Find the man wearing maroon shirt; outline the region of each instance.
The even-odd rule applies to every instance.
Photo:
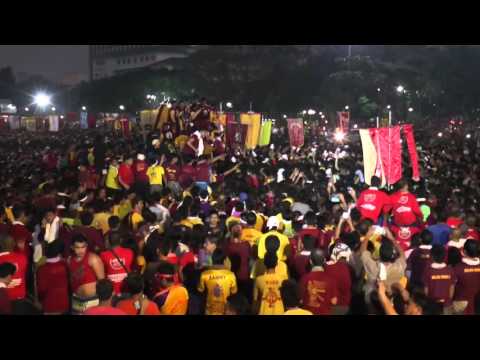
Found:
[[[337,290],[335,280],[325,272],[326,259],[323,250],[315,249],[311,255],[311,259],[312,271],[301,279],[300,284],[300,293],[303,300],[303,308],[311,312],[315,315],[330,315],[332,311],[332,307],[337,304]]]
[[[8,263],[0,264],[0,315],[12,315],[12,303],[9,297],[7,289],[10,284],[12,280],[12,276],[15,274],[16,268],[14,264]]]
[[[450,313],[450,310],[454,293],[456,279],[454,270],[445,263],[446,255],[446,251],[444,247],[440,245],[434,245],[431,250],[432,264],[424,271],[422,283],[423,281],[426,296],[435,302],[442,305],[445,313],[446,314]]]
[[[454,270],[457,280],[455,291],[453,306],[456,314],[473,315],[475,314],[475,301],[480,293],[480,270],[479,247],[479,243],[474,240],[468,240],[465,244],[463,254],[464,256],[461,263],[455,266]]]
[[[39,268],[37,275],[37,286],[38,296],[45,315],[63,315],[68,313],[70,308],[69,291],[69,282],[67,265],[61,254],[63,251],[63,245],[60,241],[56,241],[47,245],[45,251],[47,259],[46,264]]]
[[[32,255],[32,234],[25,225],[28,221],[28,217],[26,211],[24,207],[20,205],[15,205],[12,210],[15,221],[13,222],[9,233],[15,242],[16,246],[15,251],[24,254],[28,261]]]
[[[170,189],[175,195],[175,196],[179,196],[181,193],[181,188],[179,182],[179,178],[181,169],[179,165],[178,164],[178,157],[173,157],[173,158],[169,164],[165,166],[165,173],[167,181],[167,185]]]
[[[312,236],[315,240],[315,246],[320,249],[326,251],[328,246],[325,235],[317,226],[317,218],[314,212],[308,212],[305,216],[305,222],[306,224],[302,230],[298,233],[298,237],[299,241],[303,241],[303,238],[307,235]]]
[[[118,179],[121,186],[126,190],[130,190],[130,189],[134,184],[135,179],[133,170],[132,165],[133,167],[133,158],[130,156],[126,158],[126,160],[120,165],[119,170]]]
[[[350,260],[352,253],[349,247],[342,243],[338,243],[332,250],[330,259],[325,269],[325,273],[331,277],[335,282],[337,290],[338,298],[337,304],[334,308],[334,315],[346,315],[350,308],[352,284],[351,274],[351,270],[348,264]]]
[[[6,263],[10,263],[14,265],[16,269],[15,273],[12,278],[12,280],[7,289],[10,300],[14,301],[18,300],[22,300],[26,298],[26,284],[28,265],[28,261],[25,255],[22,253],[14,251],[15,249],[15,243],[11,236],[4,235],[0,237],[0,264]]]
[[[231,271],[235,273],[237,279],[239,291],[250,301],[252,300],[253,283],[250,278],[249,265],[249,260],[251,252],[251,248],[248,242],[240,240],[242,229],[241,225],[233,225],[230,231],[231,237],[225,251],[226,256],[230,259],[231,265]]]
[[[417,227],[423,223],[423,215],[420,209],[419,205],[415,196],[408,191],[408,183],[406,180],[402,180],[397,184],[400,190],[390,197],[390,204],[392,208],[393,222],[396,226],[403,227]]]
[[[359,210],[363,219],[369,219],[376,223],[377,223],[379,218],[382,213],[385,214],[388,209],[388,207],[390,200],[387,194],[379,190],[379,188],[381,185],[381,181],[378,177],[374,176],[371,181],[372,186],[368,189],[362,192],[357,202],[357,207]]]
[[[475,216],[476,215],[471,214],[469,215],[468,215],[465,221],[465,223],[468,227],[467,235],[467,239],[471,239],[475,240],[480,241],[480,233],[476,230],[477,228],[477,220]]]
[[[182,166],[181,171],[181,176],[180,183],[194,182],[196,181],[197,171],[194,165],[194,160],[191,161]]]
[[[137,159],[133,166],[133,171],[135,179],[135,187],[136,191],[144,200],[149,192],[149,178],[147,172],[149,166],[146,161],[146,157],[142,154],[138,154]]]
[[[432,248],[433,234],[428,230],[424,230],[420,236],[420,245],[418,248],[414,249],[408,259],[407,264],[408,267],[411,271],[410,283],[415,286],[422,287],[426,285],[422,281],[424,277],[424,272],[430,267],[431,263],[431,252]]]
[[[317,240],[316,238],[310,235],[304,235],[303,240],[299,243],[299,247],[300,253],[296,254],[292,261],[294,271],[292,275],[298,281],[306,274],[310,271],[310,258],[312,251],[316,248],[316,244]]]

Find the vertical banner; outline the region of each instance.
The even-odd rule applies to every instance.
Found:
[[[121,128],[122,134],[124,137],[129,138],[131,135],[131,127],[130,120],[127,118],[121,118],[120,121]]]
[[[226,139],[226,144],[229,149],[244,148],[246,141],[248,129],[248,125],[243,125],[235,122],[234,116],[229,117],[227,116]]]
[[[338,126],[340,130],[344,133],[348,133],[349,129],[350,119],[350,112],[339,112],[337,113],[338,121]]]
[[[87,121],[89,130],[90,129],[95,129],[96,127],[96,121],[97,123],[96,115],[94,114],[88,114]]]
[[[371,179],[375,174],[377,167],[378,158],[376,148],[373,142],[373,140],[369,130],[367,129],[363,129],[359,131],[361,139],[363,152],[364,174],[365,183],[371,186]]]
[[[26,127],[27,131],[34,132],[38,131],[37,130],[37,122],[36,118],[32,117],[28,117],[25,119]]]
[[[420,174],[418,160],[418,155],[417,151],[415,137],[414,139],[413,125],[409,124],[403,125],[403,130],[407,141],[408,149],[411,161],[413,175],[413,179],[417,181],[420,180]]]
[[[270,145],[271,136],[273,123],[272,124],[272,120],[267,120],[262,123],[261,130],[260,138],[259,142],[259,146],[262,147]]]
[[[49,131],[52,132],[58,132],[59,130],[59,117],[57,116],[49,116]]]
[[[11,130],[18,130],[20,127],[20,118],[17,116],[9,116],[8,121],[10,129]]]
[[[246,125],[248,127],[246,141],[245,143],[246,149],[251,150],[255,149],[258,145],[260,135],[261,119],[261,115],[253,113],[249,113],[245,114],[241,114],[240,121],[242,125]]]
[[[290,141],[290,145],[293,147],[300,147],[304,145],[304,126],[303,119],[288,119],[288,129]]]
[[[80,115],[80,128],[83,129],[88,129],[88,113],[86,112],[81,112]]]

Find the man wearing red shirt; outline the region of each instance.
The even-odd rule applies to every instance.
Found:
[[[126,316],[127,314],[121,310],[116,308],[112,306],[112,301],[114,294],[114,287],[111,281],[107,279],[103,279],[98,281],[96,285],[96,292],[99,299],[99,306],[94,307],[87,310],[82,314],[85,316]]]
[[[467,235],[466,238],[475,240],[480,241],[480,234],[476,229],[477,225],[477,221],[476,217],[472,214],[471,214],[469,215],[468,215],[465,221],[465,223],[468,227]]]
[[[232,235],[226,248],[225,253],[230,260],[231,264],[231,271],[235,273],[237,279],[239,291],[243,293],[250,301],[252,298],[253,283],[250,278],[249,265],[249,261],[251,250],[250,244],[247,241],[240,241],[242,229],[241,225],[234,225],[230,231]]]
[[[119,170],[118,179],[121,186],[126,190],[130,190],[130,189],[133,185],[135,180],[134,173],[132,168],[133,164],[133,158],[130,156],[120,165]]]
[[[47,259],[45,265],[40,268],[37,273],[37,286],[38,296],[45,315],[63,315],[68,313],[70,308],[69,291],[69,284],[67,264],[61,255],[63,246],[61,242],[56,241],[47,245],[45,252]]]
[[[316,247],[325,251],[327,250],[329,244],[325,241],[327,240],[324,233],[317,227],[317,219],[315,213],[309,211],[305,216],[305,220],[306,226],[298,233],[298,237],[299,241],[303,241],[304,237],[307,235],[312,236],[315,240],[315,245]]]
[[[315,315],[330,315],[332,311],[332,307],[337,304],[337,289],[334,279],[325,272],[326,259],[323,250],[316,249],[312,253],[311,257],[312,271],[301,279],[300,284],[300,293],[303,300],[303,308],[311,312]]]
[[[394,194],[390,198],[390,202],[392,209],[393,221],[396,226],[403,227],[418,227],[418,225],[423,223],[423,216],[418,203],[416,197],[408,191],[408,182],[404,180],[401,180],[398,185],[401,190]]]
[[[20,205],[15,205],[12,211],[15,221],[13,222],[9,233],[15,242],[16,246],[14,251],[24,254],[28,261],[32,255],[32,240],[33,242],[32,234],[25,225],[28,221],[28,217],[26,211],[24,207]]]
[[[377,177],[373,176],[371,181],[372,185],[370,188],[362,192],[357,202],[357,207],[360,212],[363,219],[369,219],[376,223],[377,223],[379,218],[382,213],[385,214],[387,213],[388,207],[390,200],[387,194],[379,190],[379,186],[381,185],[381,180]]]
[[[182,166],[181,171],[181,176],[184,182],[186,182],[187,179],[193,182],[197,181],[196,180],[197,175],[197,171],[194,165],[193,166],[194,161],[193,160]]]
[[[138,154],[137,159],[133,167],[135,179],[135,184],[136,190],[138,194],[145,198],[149,192],[149,178],[147,172],[149,166],[146,160],[145,155],[141,154]]]
[[[109,237],[110,249],[103,252],[100,255],[105,268],[106,277],[112,282],[115,295],[120,295],[122,292],[122,286],[125,279],[132,270],[132,266],[134,258],[134,254],[132,250],[121,246],[122,239],[120,233],[112,233]]]
[[[348,264],[352,253],[349,247],[343,243],[339,243],[333,248],[330,260],[325,269],[325,273],[333,279],[336,285],[338,297],[338,300],[334,310],[335,315],[346,315],[350,309],[352,282],[351,277],[351,270]]]
[[[454,270],[457,280],[455,291],[453,307],[456,314],[473,315],[475,314],[475,299],[480,295],[480,269],[479,248],[479,243],[474,240],[468,240],[464,246],[464,257],[461,263],[455,266]]]
[[[12,303],[9,297],[7,289],[10,284],[12,280],[12,276],[14,275],[16,270],[15,265],[8,263],[0,264],[0,315],[12,315]]]
[[[26,256],[23,253],[15,252],[15,241],[9,236],[2,236],[0,239],[0,264],[6,263],[10,263],[14,265],[16,269],[16,271],[12,278],[12,280],[7,289],[7,292],[11,301],[26,299],[26,282],[28,263]]]

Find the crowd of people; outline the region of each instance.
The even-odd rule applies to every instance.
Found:
[[[406,177],[393,187],[382,188],[382,180],[373,176],[370,186],[365,183],[360,142],[352,135],[342,144],[322,134],[307,136],[305,147],[290,148],[286,127],[278,122],[269,146],[249,150],[225,147],[224,130],[211,114],[213,108],[203,101],[196,104],[180,104],[162,108],[154,128],[135,128],[127,138],[105,129],[79,131],[66,129],[60,134],[13,131],[2,134],[0,145],[0,314],[91,315],[400,315],[478,314],[480,295],[480,235],[478,231],[479,153],[474,139],[447,133],[440,139],[418,132],[422,180],[412,181],[405,158]]]

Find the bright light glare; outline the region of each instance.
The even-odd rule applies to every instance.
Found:
[[[441,131],[439,134],[438,132],[438,137],[443,137],[443,133]]]
[[[121,105],[120,104],[119,108],[122,112],[123,111],[125,110],[125,106]]]
[[[86,111],[88,109],[84,106],[82,106],[82,111]]]
[[[344,140],[346,136],[344,135],[346,134],[341,131],[339,131],[335,133],[334,137],[337,142],[342,142]]]
[[[400,86],[397,87],[397,92],[402,93],[404,92],[405,88],[404,87],[400,85]]]
[[[354,129],[358,129],[358,125],[356,123],[354,126]]]
[[[468,139],[472,138],[471,137],[471,134],[467,134],[466,137]]]
[[[316,114],[316,111],[311,109],[309,110],[308,111],[308,115],[312,115],[311,116]]]
[[[34,98],[34,103],[38,106],[42,108],[44,108],[51,104],[51,97],[43,93],[38,93]]]
[[[231,109],[233,106],[234,105],[230,102],[227,102],[226,107]]]
[[[408,110],[409,112],[413,112],[414,110],[414,109],[410,107]]]

